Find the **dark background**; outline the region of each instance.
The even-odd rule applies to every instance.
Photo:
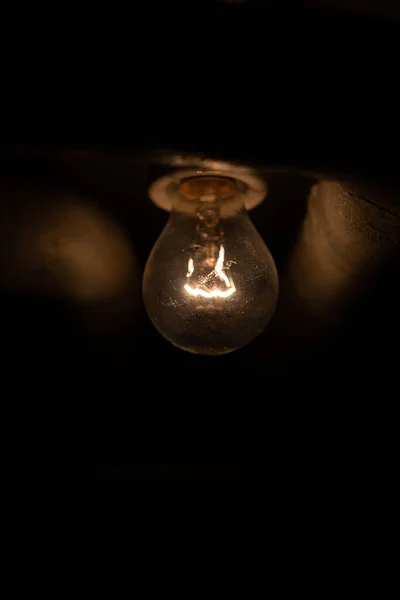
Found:
[[[368,11],[333,10],[297,3],[241,3],[203,3],[184,8],[176,3],[137,8],[128,32],[117,34],[111,23],[92,26],[90,40],[74,35],[66,48],[59,38],[53,63],[38,58],[43,39],[38,34],[32,54],[25,52],[17,86],[5,86],[12,108],[3,110],[5,129],[1,158],[1,227],[2,383],[8,463],[14,476],[75,483],[238,479],[267,480],[272,487],[299,492],[310,484],[327,491],[388,479],[394,452],[389,432],[398,395],[398,347],[399,323],[398,259],[393,252],[346,310],[335,328],[310,320],[310,332],[295,343],[285,329],[274,323],[249,347],[217,359],[190,355],[168,344],[149,323],[140,298],[140,277],[149,253],[168,217],[148,200],[146,188],[159,174],[177,166],[215,159],[260,168],[269,182],[269,198],[249,215],[270,248],[282,276],[298,238],[310,188],[319,178],[352,181],[378,205],[398,215],[398,72],[399,24],[394,11],[377,15],[371,2]],[[99,244],[118,239],[107,268],[113,292],[103,299],[96,261],[70,264],[62,251],[65,239],[76,236],[90,246],[92,226]],[[80,31],[84,17],[69,14]],[[223,373],[226,388],[222,391],[215,373]],[[53,47],[44,44],[45,57]]]

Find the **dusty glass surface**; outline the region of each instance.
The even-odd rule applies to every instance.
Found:
[[[274,313],[278,296],[278,276],[272,256],[247,215],[241,195],[235,187],[217,185],[213,183],[208,193],[199,191],[196,186],[181,188],[182,192],[176,195],[176,200],[168,222],[150,255],[145,270],[143,284],[143,296],[147,311],[154,325],[166,339],[183,349],[191,352],[211,355],[228,353],[247,344],[263,331]]]

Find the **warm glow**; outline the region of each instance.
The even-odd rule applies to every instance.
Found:
[[[228,289],[224,290],[215,289],[210,291],[207,291],[201,288],[193,288],[189,285],[185,283],[184,289],[193,296],[201,296],[205,298],[225,298],[231,296],[236,290],[235,286],[229,279],[224,270],[225,251],[223,245],[220,246],[218,259],[214,269],[205,278],[206,281],[210,280],[213,276],[216,276],[224,281]],[[192,276],[194,269],[194,263],[192,258],[189,258],[188,265],[188,271],[186,277],[188,278]]]

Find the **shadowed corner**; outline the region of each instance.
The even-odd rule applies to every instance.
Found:
[[[400,218],[375,204],[350,192],[346,185],[330,181],[321,181],[311,189],[308,201],[308,210],[289,261],[281,278],[282,290],[281,299],[274,324],[280,335],[284,335],[287,344],[297,346],[303,351],[305,341],[313,338],[317,341],[344,324],[357,301],[367,292],[377,273],[398,254],[400,235]]]
[[[3,286],[12,293],[33,295],[42,298],[65,301],[85,327],[101,331],[117,330],[133,322],[139,306],[140,296],[140,271],[133,247],[126,233],[107,213],[88,200],[59,191],[51,192],[39,188],[21,193],[11,201],[3,202],[0,209],[1,249],[0,280]]]

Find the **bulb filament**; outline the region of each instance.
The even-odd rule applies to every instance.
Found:
[[[214,268],[208,275],[199,279],[200,283],[204,285],[210,282],[217,277],[225,283],[227,289],[223,290],[217,288],[209,291],[205,290],[202,288],[193,288],[187,284],[184,285],[184,289],[193,296],[200,296],[206,298],[225,298],[231,296],[236,290],[235,286],[232,280],[230,280],[224,271],[225,250],[223,245],[221,243],[219,250],[218,258]],[[194,270],[194,263],[193,258],[189,258],[188,263],[188,271],[186,275],[187,278],[192,277]]]

